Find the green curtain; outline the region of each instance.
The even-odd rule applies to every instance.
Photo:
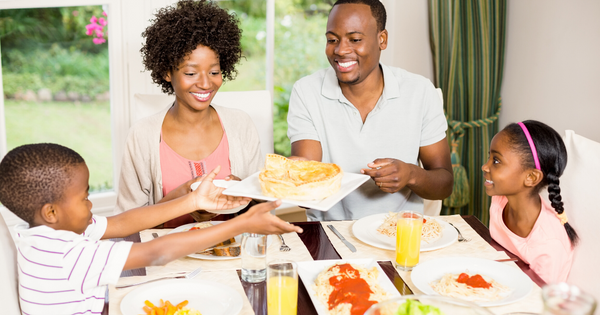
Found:
[[[476,215],[486,226],[489,221],[489,208],[490,198],[486,195],[481,167],[488,158],[490,140],[498,131],[497,119],[501,106],[500,95],[503,69],[505,38],[506,10],[506,0],[491,1],[481,0],[429,0],[430,39],[435,71],[435,85],[443,90],[446,115],[449,123],[448,139],[455,142],[460,159],[467,172],[470,197],[467,205],[460,208],[444,208],[442,213],[449,214],[455,213]]]

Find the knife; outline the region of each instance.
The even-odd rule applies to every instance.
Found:
[[[356,252],[357,251],[355,247],[340,234],[333,225],[327,225],[333,232],[352,252]]]

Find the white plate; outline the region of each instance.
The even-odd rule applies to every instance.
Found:
[[[187,257],[205,260],[227,260],[240,259],[242,255],[232,257],[228,256],[224,256],[208,255],[198,254],[194,253],[194,254],[187,255]],[[198,223],[190,223],[178,227],[170,231],[168,234],[182,232],[186,231],[190,229]],[[267,237],[267,248],[272,244],[272,238],[269,234]],[[241,243],[242,236],[238,234],[235,238],[236,242]],[[225,222],[223,221],[209,221],[215,225]]]
[[[143,285],[128,293],[122,300],[120,306],[123,315],[131,315],[146,314],[143,310],[144,301],[148,300],[157,306],[160,299],[167,300],[175,305],[185,300],[189,302],[187,307],[195,309],[199,311],[204,315],[236,315],[241,311],[243,304],[243,300],[240,294],[233,289],[223,284],[210,281],[200,280],[175,279],[173,280],[163,280],[156,282]]]
[[[371,177],[363,174],[348,173],[344,173],[341,183],[340,190],[328,197],[322,200],[304,201],[289,199],[282,199],[283,202],[322,211],[327,211],[351,192],[360,186]],[[272,201],[279,199],[263,195],[260,185],[259,178],[259,171],[243,180],[234,186],[226,189],[223,194],[227,195],[248,197],[256,199]]]
[[[229,214],[236,213],[245,208],[248,205],[243,205],[234,208],[223,210],[205,210],[208,212],[218,214]],[[218,187],[223,188],[228,188],[234,186],[235,184],[240,183],[240,181],[228,180],[230,181],[222,180],[213,180],[213,184]],[[195,191],[197,189],[201,182],[194,182],[196,183],[192,183],[190,187],[191,187],[192,191]]]
[[[449,257],[447,258],[440,258],[420,263],[411,271],[411,279],[415,286],[425,294],[430,295],[440,295],[431,288],[430,283],[438,280],[448,273],[458,273],[467,272],[471,274],[478,274],[492,278],[499,283],[512,289],[512,291],[509,295],[502,299],[494,301],[484,302],[478,301],[473,303],[486,307],[503,305],[512,303],[522,299],[527,296],[532,289],[532,282],[529,277],[518,268],[510,265],[486,259],[465,257]]]
[[[316,310],[319,315],[325,315],[329,314],[327,305],[322,304],[319,300],[313,287],[316,279],[321,272],[332,265],[340,263],[350,263],[363,266],[366,268],[370,268],[374,266],[379,270],[378,281],[383,290],[387,292],[391,295],[390,298],[398,297],[402,296],[379,265],[375,259],[351,259],[349,260],[324,260],[314,261],[298,262],[298,273],[314,305]]]
[[[384,222],[387,213],[380,213],[361,218],[354,223],[352,227],[352,231],[356,238],[369,245],[380,248],[390,250],[395,250],[396,242],[396,238],[384,235],[377,232],[377,228]],[[435,219],[442,227],[442,234],[440,238],[430,243],[421,242],[421,252],[434,250],[446,247],[452,244],[457,240],[458,234],[456,230],[450,224],[443,220],[427,216],[425,216],[426,220]]]

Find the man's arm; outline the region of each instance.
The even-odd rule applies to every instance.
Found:
[[[396,159],[386,158],[378,159],[367,165],[370,169],[362,169],[361,173],[371,176],[372,178],[382,191],[394,194],[406,186],[422,198],[433,200],[440,200],[446,198],[451,194],[453,185],[453,175],[448,144],[445,138],[436,143],[428,146],[421,147],[419,151],[419,158],[423,164],[423,168],[416,165],[406,163]]]
[[[322,161],[322,149],[320,141],[312,140],[299,140],[291,144],[291,152],[292,158],[297,157],[320,162]]]

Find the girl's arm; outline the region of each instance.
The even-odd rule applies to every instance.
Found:
[[[195,191],[184,196],[170,201],[149,206],[137,208],[107,218],[108,222],[106,231],[102,238],[104,239],[121,237],[125,237],[145,229],[151,228],[172,219],[199,209],[224,210],[247,204],[250,200],[250,198],[227,196],[222,194],[223,188],[216,187],[212,181],[221,168],[217,166],[214,170],[209,173],[203,180],[200,186]]]
[[[135,243],[132,247],[124,267],[124,270],[139,268],[152,265],[162,265],[189,254],[200,251],[244,232],[266,234],[279,234],[291,232],[296,232],[301,233],[302,229],[285,222],[269,213],[274,209],[280,205],[282,201],[275,201],[261,204],[253,207],[246,213],[223,223],[204,229],[171,234],[143,243]]]

